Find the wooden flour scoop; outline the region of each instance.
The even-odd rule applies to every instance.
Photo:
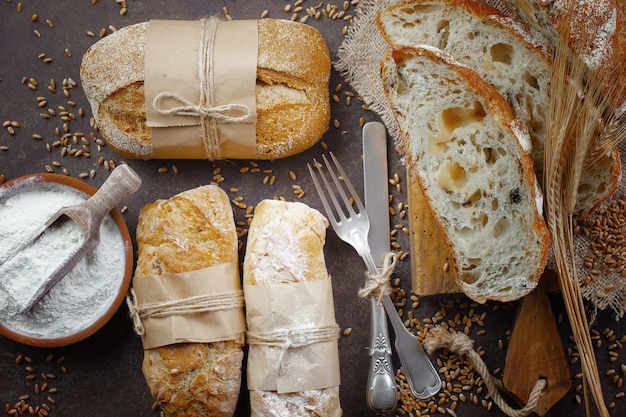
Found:
[[[546,275],[540,280],[540,285],[520,301],[507,353],[502,382],[506,390],[513,395],[523,404],[527,403],[532,389],[540,378],[546,379],[547,385],[541,392],[536,408],[536,412],[539,416],[543,416],[559,401],[564,397],[571,387],[571,380],[568,364],[548,296],[545,289]]]
[[[116,167],[99,190],[95,194],[85,201],[75,205],[63,207],[55,213],[31,236],[23,241],[22,245],[6,260],[0,266],[14,262],[18,265],[31,262],[31,259],[23,259],[26,255],[22,251],[28,247],[36,245],[44,234],[50,231],[68,226],[78,228],[82,235],[71,247],[63,259],[49,271],[47,276],[38,277],[38,282],[33,284],[28,292],[20,293],[20,298],[13,301],[16,313],[22,314],[28,311],[59,281],[84,257],[98,245],[100,226],[103,219],[114,207],[118,203],[138,190],[141,184],[141,180],[133,170],[125,163]],[[10,283],[20,281],[20,269],[11,273],[7,273],[3,278]],[[40,245],[40,250],[46,250],[46,244]],[[56,234],[57,237],[63,237],[63,234]]]

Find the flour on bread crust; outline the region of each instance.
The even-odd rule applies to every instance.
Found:
[[[238,262],[237,237],[230,200],[224,191],[217,186],[207,185],[183,192],[169,199],[156,201],[148,204],[141,210],[137,230],[137,262],[135,276],[147,276],[192,271],[227,262]],[[143,373],[153,398],[163,411],[165,417],[177,417],[183,415],[229,417],[233,415],[238,401],[242,376],[243,346],[243,335],[236,340],[212,343],[181,343],[145,350],[142,366]]]

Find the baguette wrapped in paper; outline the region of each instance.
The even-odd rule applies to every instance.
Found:
[[[249,230],[244,266],[244,292],[246,301],[247,341],[250,346],[247,373],[252,416],[283,415],[288,410],[290,416],[311,416],[340,417],[342,413],[339,398],[339,362],[337,340],[339,331],[335,318],[331,281],[326,268],[323,250],[328,222],[322,214],[304,204],[269,200],[265,200],[257,205]]]
[[[232,416],[238,401],[241,383],[245,324],[243,297],[238,266],[238,244],[232,210],[226,193],[217,186],[209,185],[186,191],[166,200],[160,200],[145,206],[140,213],[137,231],[138,260],[128,305],[135,324],[135,329],[141,336],[144,349],[143,372],[152,395],[167,417],[190,416]]]
[[[93,44],[84,55],[81,67],[81,81],[100,131],[109,144],[123,156],[145,160],[154,158],[181,159],[274,159],[286,157],[304,151],[317,142],[329,127],[330,105],[328,87],[330,72],[330,55],[324,39],[316,29],[302,23],[276,19],[221,21],[215,17],[198,21],[153,21],[140,23],[123,28]]]

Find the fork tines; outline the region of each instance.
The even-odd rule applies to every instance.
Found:
[[[312,167],[309,163],[308,167],[316,189],[319,195],[325,210],[331,222],[341,223],[343,221],[347,220],[346,214],[350,217],[367,217],[365,209],[355,189],[349,180],[345,171],[334,154],[330,151],[330,156],[333,163],[331,164],[326,156],[322,155],[323,160],[329,176],[332,178],[332,185],[324,172],[323,165],[314,159]],[[329,195],[335,209],[333,212],[326,196]],[[326,193],[314,170],[315,167],[325,187]],[[344,204],[343,205],[337,200],[335,189],[339,194]],[[353,207],[353,201],[358,209],[358,214]],[[349,193],[347,195],[345,187]],[[337,176],[336,172],[340,173]]]

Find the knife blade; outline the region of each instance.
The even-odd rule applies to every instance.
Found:
[[[368,236],[370,251],[379,271],[385,255],[390,249],[389,237],[388,204],[380,199],[380,190],[387,194],[387,182],[386,131],[384,125],[376,122],[369,122],[363,126],[363,135],[365,200],[366,210],[369,216],[382,216],[388,221],[370,221],[370,228]],[[397,391],[391,357],[392,353],[386,314],[383,306],[378,303],[375,298],[371,298],[370,337],[370,344],[369,353],[371,361],[366,398],[371,409],[377,412],[390,412],[395,408],[397,401]]]
[[[365,206],[370,222],[370,230],[368,238],[371,253],[380,274],[382,270],[385,256],[390,250],[389,203],[386,128],[382,123],[370,122],[364,126],[363,146],[364,150],[364,170]],[[381,301],[395,331],[395,339],[394,346],[402,365],[408,383],[417,399],[424,399],[436,394],[441,389],[441,380],[434,366],[419,342],[405,327],[396,310],[390,297],[386,294]]]
[[[370,219],[370,229],[368,240],[370,251],[377,267],[381,269],[385,255],[390,251],[390,236],[388,190],[387,138],[385,125],[378,122],[367,122],[363,128],[363,146],[364,156],[363,160],[364,174],[364,197],[366,210]]]

